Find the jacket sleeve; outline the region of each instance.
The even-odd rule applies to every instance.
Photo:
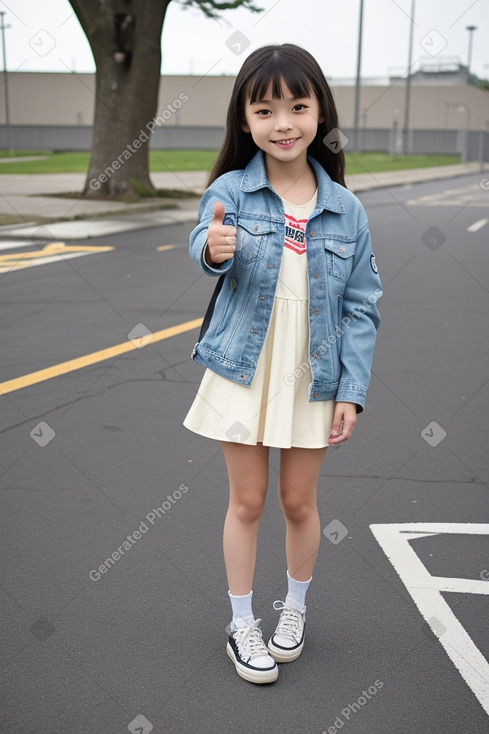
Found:
[[[339,326],[341,375],[336,400],[356,403],[358,413],[364,409],[367,389],[370,382],[372,362],[377,330],[380,323],[380,316],[377,305],[378,301],[382,295],[382,287],[372,247],[368,223],[362,207],[363,216],[361,220],[362,224],[358,233],[352,269],[344,291],[342,307],[342,318]]]
[[[199,208],[199,223],[190,234],[189,249],[192,258],[198,266],[207,274],[213,276],[218,276],[228,271],[233,266],[234,257],[218,265],[211,266],[205,261],[204,257],[207,247],[207,235],[209,225],[213,217],[214,203],[219,200],[225,207],[224,225],[236,226],[237,216],[237,208],[232,191],[221,176],[204,192]]]

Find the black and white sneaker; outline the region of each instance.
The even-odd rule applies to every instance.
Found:
[[[270,653],[277,662],[283,663],[290,662],[298,658],[302,651],[304,645],[305,631],[305,607],[302,613],[289,607],[287,607],[283,601],[275,601],[273,605],[274,609],[278,610],[282,610],[276,630],[270,639],[267,646]]]
[[[250,682],[261,684],[274,682],[278,676],[278,667],[275,661],[268,651],[263,640],[262,633],[259,627],[260,619],[256,619],[252,627],[240,628],[230,633],[227,645],[227,653],[235,665],[238,675]]]

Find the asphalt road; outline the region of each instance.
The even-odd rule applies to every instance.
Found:
[[[225,469],[218,444],[183,429],[182,422],[204,370],[189,359],[198,329],[155,341],[150,335],[202,316],[214,282],[199,272],[186,254],[190,225],[139,230],[88,241],[91,246],[114,249],[1,274],[1,392],[11,389],[0,398],[2,518],[2,669],[3,731],[15,734],[148,734],[218,734],[267,732],[286,734],[448,734],[489,732],[489,634],[488,452],[489,236],[489,190],[476,176],[361,194],[367,210],[385,294],[381,304],[382,322],[367,405],[350,442],[327,453],[321,476],[319,498],[324,536],[308,599],[306,648],[296,663],[281,666],[277,683],[261,687],[240,680],[225,653],[229,609],[221,546],[227,489]],[[260,533],[253,606],[267,636],[277,623],[271,602],[285,595],[284,529],[276,495],[278,450],[272,450],[269,493]],[[23,388],[9,381],[128,341],[131,333],[141,347]],[[6,247],[2,255],[30,249]]]

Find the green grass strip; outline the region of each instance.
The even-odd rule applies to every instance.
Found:
[[[0,174],[36,174],[59,173],[86,173],[89,162],[89,152],[56,153],[45,151],[15,151],[14,156],[19,159],[0,163]],[[443,155],[422,155],[392,156],[386,153],[375,152],[371,153],[346,153],[346,174],[389,171],[456,164],[460,162],[459,156]],[[187,150],[150,151],[150,168],[152,172],[186,171],[209,171],[217,155],[217,151]],[[41,160],[22,161],[21,157],[38,156],[46,156]],[[8,151],[0,150],[0,159],[8,158]]]

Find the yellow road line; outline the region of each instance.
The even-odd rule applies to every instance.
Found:
[[[173,249],[177,246],[173,245],[164,245],[156,248],[158,252],[159,251],[166,251],[172,249]]]
[[[141,348],[141,341],[137,344],[129,340],[128,341],[93,353],[58,364],[2,383],[0,383],[0,395],[9,393],[53,378],[100,362],[133,350]],[[200,318],[167,328],[152,334],[151,343],[166,339],[196,328],[202,324],[202,319]]]
[[[67,245],[63,242],[54,242],[44,246],[41,250],[37,249],[33,251],[9,253],[0,255],[0,273],[4,273],[50,263],[65,259],[77,257],[92,253],[100,253],[110,251],[115,248],[108,246]]]

